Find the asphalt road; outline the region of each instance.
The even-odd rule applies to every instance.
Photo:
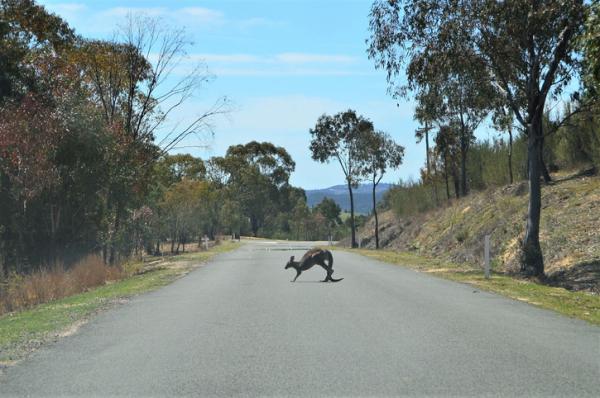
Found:
[[[340,283],[319,283],[326,273],[320,268],[303,273],[295,284],[290,282],[296,272],[282,269],[290,254],[299,257],[310,244],[294,243],[296,250],[289,251],[291,244],[251,243],[232,253],[225,254],[174,283],[97,316],[75,334],[41,350],[0,376],[0,396],[176,396],[286,396],[291,395],[326,396],[600,396],[600,328],[462,285],[343,252],[335,252],[334,277],[345,277]]]

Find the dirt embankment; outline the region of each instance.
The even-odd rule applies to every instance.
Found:
[[[526,220],[528,199],[526,181],[474,194],[430,212],[398,219],[390,210],[380,215],[380,245],[385,248],[437,257],[478,267],[482,264],[484,235],[491,234],[492,268],[498,272],[513,273],[519,271],[518,256],[519,243],[523,236]],[[541,243],[545,261],[546,273],[551,284],[575,290],[587,290],[600,293],[600,176],[556,176],[556,182],[543,187],[542,198]],[[374,220],[372,219],[358,232],[362,247],[374,248]]]

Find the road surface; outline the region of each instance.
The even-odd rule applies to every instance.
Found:
[[[254,242],[219,257],[169,286],[138,297],[91,320],[75,334],[41,350],[0,376],[0,396],[235,396],[451,396],[600,396],[600,328],[500,296],[481,292],[469,286],[440,279],[345,252],[335,252],[334,277],[345,277],[340,283],[319,283],[326,273],[320,268],[303,273],[295,284],[290,282],[296,272],[282,269],[290,254],[299,257],[311,244],[297,243]]]

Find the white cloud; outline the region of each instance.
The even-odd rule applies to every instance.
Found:
[[[51,6],[51,9],[55,12],[60,14],[67,13],[73,13],[85,11],[88,7],[84,4],[80,3],[59,3]]]
[[[286,24],[280,21],[275,21],[267,18],[259,17],[253,17],[246,19],[242,20],[237,23],[239,27],[243,30],[245,30],[262,27],[280,27]]]
[[[224,16],[222,12],[215,10],[210,9],[201,7],[188,7],[177,10],[179,14],[189,15],[200,18],[213,20],[222,18]]]
[[[205,28],[223,24],[226,23],[225,15],[220,11],[212,9],[200,7],[187,7],[170,12],[170,16],[180,24],[190,26],[190,28],[199,27]]]
[[[256,97],[239,104],[240,110],[231,115],[232,123],[234,128],[254,132],[260,131],[283,134],[305,131],[312,127],[319,116],[324,113],[335,112],[343,109],[343,104],[331,99],[319,97],[312,97],[300,95],[290,95],[287,96]]]
[[[297,53],[293,52],[286,52],[268,56],[262,56],[250,54],[213,54],[209,53],[203,54],[193,54],[191,57],[198,60],[204,60],[208,62],[215,62],[231,64],[240,63],[284,64],[345,64],[350,64],[358,61],[357,57],[338,54]]]
[[[219,76],[345,76],[368,75],[375,73],[371,71],[365,72],[364,68],[355,68],[359,60],[355,57],[338,54],[325,54],[285,52],[273,55],[233,54],[222,54],[202,53],[194,54],[189,57],[189,62],[206,62],[211,72]]]
[[[279,61],[285,63],[295,64],[314,63],[353,63],[357,61],[356,57],[354,57],[343,55],[312,54],[312,53],[284,53],[278,54],[275,58]]]
[[[168,14],[167,8],[163,7],[114,7],[101,12],[101,15],[108,17],[115,17],[122,18],[127,16],[130,14],[141,14],[152,17],[164,16]]]
[[[212,62],[217,63],[256,63],[261,62],[261,58],[257,56],[248,54],[195,54],[190,56],[190,59],[196,61],[204,61],[210,63]]]
[[[369,72],[360,72],[349,70],[341,70],[333,68],[211,68],[209,64],[209,70],[217,76],[346,76],[369,75]]]
[[[123,22],[124,18],[130,14],[161,18],[169,25],[185,27],[190,31],[211,29],[222,26],[230,26],[238,29],[259,26],[269,24],[269,20],[262,18],[252,18],[245,20],[228,19],[223,12],[215,9],[200,7],[186,7],[180,8],[159,6],[155,7],[136,7],[122,6],[107,8],[94,9],[81,2],[73,2],[55,3],[48,0],[39,0],[46,8],[62,17],[80,33],[92,36],[103,36],[115,30],[119,23]]]

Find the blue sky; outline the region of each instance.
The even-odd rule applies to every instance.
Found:
[[[343,183],[343,175],[337,164],[323,165],[311,160],[308,148],[310,139],[309,130],[322,113],[332,114],[350,108],[371,119],[377,128],[386,131],[407,149],[404,163],[398,171],[389,173],[383,181],[396,183],[399,178],[417,178],[425,157],[424,144],[416,145],[413,131],[418,127],[412,119],[413,107],[409,100],[399,104],[386,94],[385,72],[376,70],[367,56],[365,40],[368,36],[368,17],[371,1],[226,1],[163,0],[95,1],[57,1],[47,0],[38,2],[63,17],[81,35],[91,38],[110,38],[118,24],[123,21],[128,12],[140,13],[161,18],[165,24],[185,28],[187,35],[195,43],[187,49],[191,60],[203,60],[216,79],[172,117],[176,120],[185,120],[207,108],[220,96],[226,95],[234,102],[234,109],[229,116],[214,120],[214,138],[207,137],[208,149],[190,149],[191,154],[204,158],[224,154],[228,146],[253,140],[270,141],[287,149],[296,162],[296,170],[291,179],[292,184],[308,189],[317,188]],[[187,141],[188,146],[199,142]]]

